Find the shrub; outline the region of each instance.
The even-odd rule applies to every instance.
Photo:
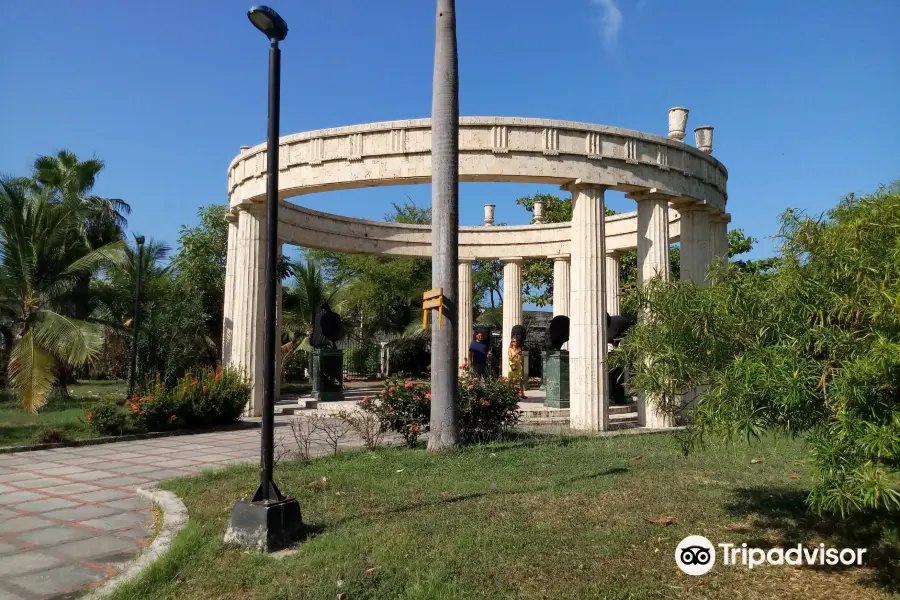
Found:
[[[104,401],[93,405],[88,409],[87,420],[89,428],[93,434],[98,436],[121,435],[124,429],[126,420],[126,415],[117,404],[111,401]]]
[[[164,431],[177,428],[181,409],[180,401],[171,391],[167,390],[163,381],[158,375],[152,388],[143,393],[140,387],[136,388],[135,394],[130,397],[126,403],[128,414],[132,427],[139,431]]]
[[[213,426],[233,423],[238,420],[251,395],[251,388],[246,378],[237,370],[231,367],[197,374],[189,374],[180,379],[174,389],[174,395],[179,396],[184,424],[189,427]]]
[[[232,423],[237,421],[250,397],[251,388],[243,374],[232,368],[220,368],[214,371],[187,374],[178,380],[172,389],[167,389],[163,381],[158,377],[152,389],[145,394],[132,396],[126,404],[135,428],[144,431],[161,431],[184,427],[205,427]]]
[[[517,423],[519,418],[518,401],[518,389],[515,384],[504,379],[480,379],[464,373],[459,378],[460,433],[462,441],[466,443],[487,441],[494,439]],[[366,397],[359,403],[362,410],[377,416],[384,431],[390,430],[400,434],[408,446],[414,446],[427,427],[430,417],[431,391],[428,383],[411,381],[400,378],[392,378],[385,382],[383,391],[374,399]]]
[[[467,373],[460,377],[459,383],[460,413],[460,433],[464,442],[482,442],[496,439],[511,428],[518,422],[520,415],[518,404],[519,389],[515,383],[506,379],[479,378]]]
[[[63,429],[57,427],[47,426],[43,426],[35,432],[33,439],[35,444],[46,444],[66,442],[71,439],[70,435]]]
[[[646,315],[609,359],[614,366],[631,368],[630,388],[658,400],[660,409],[674,416],[681,410],[680,396],[693,389],[699,390],[685,447],[689,449],[709,435],[737,441],[758,439],[767,432],[806,436],[810,449],[812,488],[807,502],[817,511],[842,513],[882,509],[900,511],[900,403],[900,184],[867,197],[847,197],[825,215],[811,218],[790,209],[781,216],[781,255],[763,271],[719,263],[710,270],[713,286],[698,287],[688,282],[649,282],[634,291],[640,311]]]

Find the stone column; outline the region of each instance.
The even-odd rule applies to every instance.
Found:
[[[511,330],[514,325],[522,324],[523,318],[521,295],[522,295],[522,258],[504,258],[503,263],[503,293],[502,312],[503,316],[501,377],[507,376],[509,368],[509,346],[511,339]]]
[[[668,198],[652,194],[633,196],[637,201],[638,208],[637,223],[637,273],[638,283],[645,283],[656,275],[667,281],[670,274],[669,251],[669,231]]]
[[[607,343],[605,280],[605,230],[604,187],[576,182],[567,187],[572,193],[573,209],[571,231],[571,300],[569,354],[570,376],[570,426],[575,429],[598,431],[607,430],[609,425],[608,382],[606,359]]]
[[[677,207],[680,215],[680,279],[685,280],[690,280],[701,286],[707,285],[707,272],[711,259],[709,214],[703,205],[686,205]]]
[[[620,302],[621,289],[620,278],[620,267],[621,251],[606,252],[605,262],[606,276],[606,311],[611,315],[621,315]]]
[[[651,193],[632,196],[637,200],[638,206],[637,241],[637,269],[638,283],[642,284],[657,276],[668,281],[670,276],[669,259],[669,234],[668,197]],[[654,409],[652,399],[638,396],[638,424],[650,428],[668,427],[672,425],[671,419]]]
[[[234,328],[233,317],[235,286],[235,275],[238,269],[237,241],[238,233],[238,216],[229,210],[225,217],[228,224],[228,232],[226,258],[226,270],[224,290],[222,340],[222,349],[221,362],[223,366],[227,366],[231,363],[232,353]]]
[[[709,214],[711,242],[710,243],[710,251],[713,260],[721,259],[728,260],[728,242],[727,225],[730,220],[730,215],[726,214],[719,214],[717,215]]]
[[[561,255],[550,257],[553,261],[553,294],[552,301],[553,317],[560,316],[569,316],[570,310],[570,265],[568,256]]]
[[[232,308],[234,330],[231,357],[231,363],[244,371],[251,381],[251,398],[244,412],[244,416],[260,416],[262,411],[263,388],[265,254],[266,228],[264,208],[260,205],[242,206],[238,214],[238,232],[235,251],[238,267],[234,275],[234,293]]]
[[[473,294],[472,261],[460,261],[458,265],[459,295],[458,317],[459,321],[458,328],[458,337],[459,359],[460,364],[468,362],[469,348],[473,338]]]

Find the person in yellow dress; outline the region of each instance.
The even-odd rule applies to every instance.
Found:
[[[523,367],[523,358],[522,351],[519,347],[518,338],[512,338],[510,343],[509,352],[509,364],[508,377],[512,382],[517,382],[520,391],[519,396],[524,398]]]

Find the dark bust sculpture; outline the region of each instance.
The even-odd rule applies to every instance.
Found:
[[[514,325],[511,331],[511,339],[516,339],[520,348],[524,347],[524,345],[527,335],[527,329],[522,325]]]
[[[612,316],[607,315],[607,342],[611,344],[615,347],[618,347],[630,328],[631,328],[635,322],[627,317],[618,315]]]
[[[335,349],[337,340],[339,339],[341,331],[341,319],[340,315],[332,311],[327,301],[324,301],[319,307],[316,313],[313,326],[313,331],[310,340],[310,345],[314,348]]]
[[[568,341],[569,337],[570,321],[568,317],[563,315],[559,315],[551,320],[545,332],[543,344],[545,349],[560,350],[564,344]]]

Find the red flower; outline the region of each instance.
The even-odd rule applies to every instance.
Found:
[[[393,407],[389,407],[387,411],[392,413],[396,411],[395,410]]]
[[[409,428],[410,430],[416,432],[420,430],[420,426],[416,424],[413,424],[409,426]]]
[[[409,381],[408,380],[405,384],[405,388],[407,388],[408,389],[413,387],[413,382]]]
[[[427,399],[431,399],[431,394],[429,391],[427,394],[426,392],[425,398]]]
[[[370,399],[369,396],[364,396],[364,397],[361,402],[362,404],[366,404],[368,403]]]
[[[474,389],[474,385],[473,384],[469,384],[471,385],[468,385],[467,389],[470,390]]]
[[[183,389],[184,392],[187,392],[188,391],[188,387],[186,386],[184,386]]]
[[[91,420],[93,419],[93,415],[92,411],[88,413],[88,419]]]
[[[482,400],[481,402],[482,406],[488,406],[489,404],[490,403],[486,400]]]
[[[459,368],[462,369],[464,369],[468,367],[467,362],[465,362],[461,364]]]
[[[222,377],[221,378],[221,374],[217,374],[215,377],[215,381],[220,381]]]
[[[415,401],[419,401],[422,400],[422,397],[418,395],[414,395],[413,398]]]
[[[209,390],[209,387],[205,385],[204,385],[202,389],[205,392]]]
[[[395,391],[395,387],[394,386],[390,386],[388,391],[390,392],[394,392]]]

